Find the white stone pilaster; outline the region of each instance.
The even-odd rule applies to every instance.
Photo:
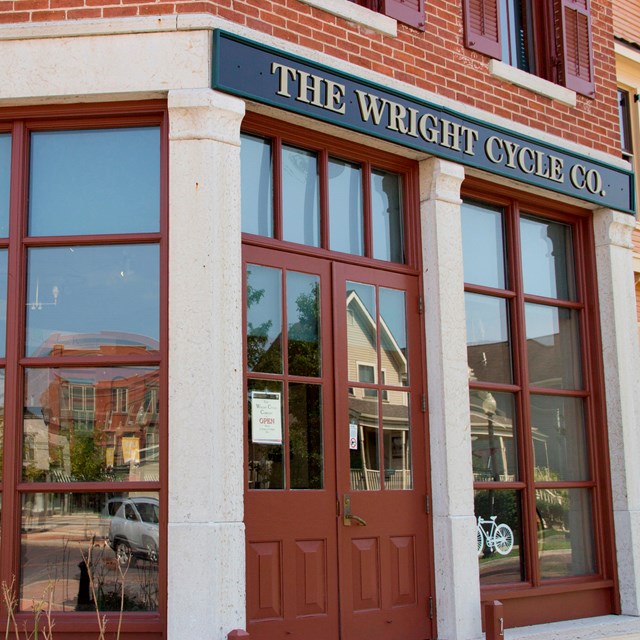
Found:
[[[600,209],[594,213],[595,246],[598,281],[606,400],[616,545],[622,614],[640,616],[640,351],[639,353],[631,235],[636,220],[631,216],[607,209]]]
[[[229,630],[245,627],[245,546],[243,516],[242,290],[240,199],[240,124],[244,115],[243,101],[208,89],[170,91],[168,98],[170,128],[169,157],[169,479],[168,540],[168,640],[191,638],[224,640]]]
[[[471,450],[462,245],[460,188],[464,175],[463,167],[447,161],[431,158],[420,163],[420,202],[425,298],[425,315],[431,459],[434,548],[438,635],[441,640],[467,640],[481,637],[480,593],[477,556],[475,544],[476,528],[473,499],[473,476]]]

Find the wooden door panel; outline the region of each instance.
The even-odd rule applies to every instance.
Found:
[[[390,536],[390,575],[391,597],[391,606],[396,607],[406,605],[415,605],[417,601],[415,540],[415,536]]]
[[[296,572],[297,598],[296,617],[327,613],[327,592],[328,588],[327,581],[326,540],[297,540],[296,545]]]
[[[281,618],[283,614],[282,605],[283,577],[282,568],[282,549],[280,541],[249,543],[247,556],[248,568],[247,600],[248,620],[253,621],[268,619]]]
[[[379,547],[377,538],[357,538],[351,540],[351,571],[350,580],[352,587],[353,599],[351,605],[353,611],[371,610],[380,608],[381,599],[379,561]],[[346,566],[341,569],[346,571]]]

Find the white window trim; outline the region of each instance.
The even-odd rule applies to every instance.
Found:
[[[382,14],[356,4],[348,0],[298,0],[305,4],[327,12],[378,32],[382,34],[397,37],[397,21]]]
[[[577,97],[575,92],[571,90],[507,64],[497,60],[493,59],[489,63],[489,70],[490,74],[505,81],[551,99],[562,103],[572,107],[576,107]]]

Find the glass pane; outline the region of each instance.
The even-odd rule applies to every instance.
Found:
[[[114,368],[26,369],[25,376],[23,427],[23,481],[51,482],[128,481],[159,481],[159,373],[156,367],[112,367]],[[128,401],[123,404],[124,390]]]
[[[273,373],[282,373],[283,369],[282,360],[282,270],[255,265],[247,265],[247,366],[250,371]]]
[[[582,399],[576,398],[566,398],[553,396],[531,395],[531,417],[536,481],[556,481],[560,480],[577,481],[590,479]]]
[[[349,438],[350,460],[350,482],[352,490],[381,490],[380,478],[378,401],[377,391],[370,396],[365,396],[363,388],[354,388],[350,390],[349,403]]]
[[[288,335],[288,370],[290,375],[311,376],[319,376],[321,371],[320,318],[320,281],[318,276],[289,271],[287,275],[287,313]]]
[[[548,388],[575,389],[581,388],[582,384],[580,348],[579,316],[578,311],[527,303],[525,309],[528,366],[531,385]]]
[[[9,217],[10,176],[11,154],[11,134],[0,134],[0,237],[8,237]]]
[[[465,297],[468,365],[470,369],[470,379],[492,382],[512,383],[511,350],[508,321],[507,300],[500,298],[466,292]]]
[[[282,382],[259,380],[249,380],[248,385],[249,420],[248,429],[248,482],[249,489],[284,489],[285,485],[284,453],[283,388]]]
[[[371,176],[371,207],[373,242],[373,257],[377,259],[399,263],[404,263],[403,236],[403,213],[402,208],[400,175],[378,170],[373,170]]]
[[[312,246],[320,246],[320,216],[318,163],[316,153],[286,146],[282,147],[282,197],[283,239],[289,241]]]
[[[507,482],[517,480],[517,434],[514,396],[510,393],[492,392],[471,389],[470,395],[471,434],[474,478],[476,482],[498,481]]]
[[[462,235],[463,245],[464,279],[466,283],[488,286],[501,289],[506,288],[503,228],[503,209],[469,202],[464,202],[462,206]]]
[[[320,385],[291,383],[289,387],[289,424],[291,488],[296,489],[323,489],[323,440],[322,417],[322,394]]]
[[[384,460],[384,484],[386,490],[405,490],[412,489],[412,474],[410,406],[409,393],[397,391],[384,392],[382,408]]]
[[[526,216],[521,216],[520,223],[523,281],[525,293],[529,294],[575,301],[575,280],[573,270],[572,236],[570,227],[563,224],[536,219]]]
[[[364,228],[362,198],[362,176],[360,166],[352,164],[331,158],[329,162],[329,208],[330,230],[330,248],[335,251],[340,251],[356,255],[364,255]]]
[[[587,489],[538,489],[536,493],[536,503],[539,522],[538,549],[541,577],[547,579],[575,576],[595,573],[596,569],[594,551],[591,491]]]
[[[27,355],[34,356],[123,355],[157,350],[159,335],[159,249],[157,245],[114,245],[110,246],[32,248],[28,254],[27,324]]]
[[[8,253],[6,249],[0,249],[0,358],[4,358],[6,355],[6,327],[7,305],[7,279],[8,275],[7,268]]]
[[[408,353],[405,292],[381,287],[379,293],[381,344],[381,365],[385,375],[383,385],[404,386],[409,385],[408,362]]]
[[[32,133],[29,204],[29,234],[36,236],[155,232],[159,231],[160,191],[160,132],[158,127],[41,132]]]
[[[346,288],[348,368],[349,374],[349,380],[359,381],[358,362],[370,364],[376,372],[378,367],[377,347],[376,308],[376,291],[374,286],[351,282],[346,282]]]
[[[485,586],[495,584],[525,581],[525,569],[521,519],[521,492],[508,490],[475,490],[475,513],[477,521],[476,533],[481,585]]]
[[[21,503],[21,559],[20,608],[30,612],[37,603],[50,600],[52,611],[95,611],[96,603],[100,611],[119,611],[122,605],[125,611],[156,611],[158,607],[158,572],[160,540],[160,518],[158,494],[137,492],[133,494],[45,493],[23,493]],[[94,605],[91,580],[97,599]]]
[[[242,211],[242,231],[263,236],[273,237],[273,200],[272,161],[271,144],[264,139],[242,134],[241,139],[241,177],[242,191],[241,195]]]

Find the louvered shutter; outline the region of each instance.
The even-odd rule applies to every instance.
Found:
[[[561,0],[562,48],[562,63],[564,82],[566,87],[589,97],[594,97],[595,91],[591,31],[591,18],[589,0]]]
[[[499,60],[502,58],[502,51],[499,0],[464,0],[464,24],[465,46],[479,52]]]
[[[381,12],[390,17],[410,26],[423,30],[425,29],[425,21],[424,0],[382,0],[381,5]]]

